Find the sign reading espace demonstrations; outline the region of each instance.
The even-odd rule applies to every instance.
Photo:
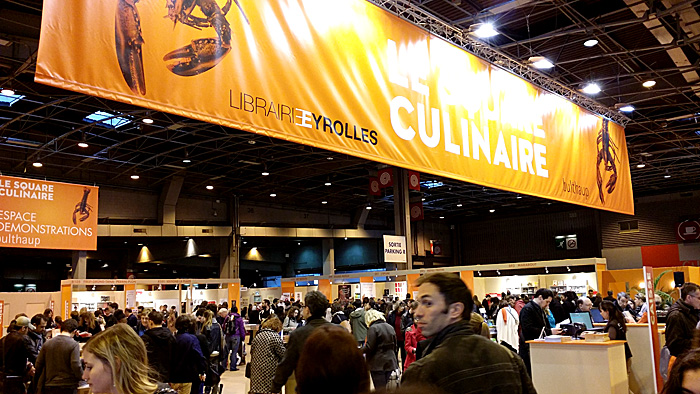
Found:
[[[248,1],[214,0],[198,2],[148,1],[106,0],[44,0],[36,75],[36,81],[57,87],[124,102],[414,170],[497,188],[631,215],[634,211],[628,153],[623,128],[478,58],[364,0],[262,0]]]
[[[0,247],[10,247],[48,249],[96,250],[97,230],[98,187],[69,184],[4,176],[0,176]]]

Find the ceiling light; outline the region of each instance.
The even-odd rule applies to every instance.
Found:
[[[672,177],[671,176],[668,170],[666,170],[664,177],[665,178],[667,179]]]
[[[260,174],[263,176],[268,176],[271,174],[267,171],[264,171]]]
[[[490,213],[494,213],[495,211],[495,209],[490,209],[489,211]]]
[[[519,195],[518,196],[517,194],[516,199],[520,199],[523,197]]]
[[[321,203],[325,205],[325,204],[329,203],[326,201],[322,201]]]
[[[584,42],[584,46],[588,47],[592,47],[598,44],[598,40],[594,39],[589,39]]]
[[[272,193],[268,196],[272,197],[276,197],[278,195],[276,193]]]
[[[488,23],[478,23],[471,25],[469,29],[471,33],[480,38],[488,38],[499,34],[494,28],[492,24]]]
[[[142,122],[146,124],[151,124],[155,121],[153,119],[149,118],[146,118],[142,119]]]
[[[347,240],[349,238],[345,237],[344,236],[344,240]]]
[[[325,182],[325,184],[323,185],[327,186],[331,186],[331,182]]]
[[[297,245],[300,246],[301,244],[301,242],[298,242]]]
[[[616,105],[615,103],[615,108],[622,112],[632,112],[636,109],[635,108],[633,105],[624,103],[617,103]]]
[[[108,268],[108,264],[106,263],[101,267],[104,268]]]
[[[650,88],[656,85],[656,81],[652,80],[648,80],[644,82],[643,82],[642,86],[648,88]]]
[[[426,199],[427,198],[422,198],[421,201],[425,201]]]
[[[13,96],[15,95],[15,91],[13,89],[7,88],[2,88],[4,89],[0,90],[0,93],[5,96]]]
[[[32,165],[37,168],[43,167],[43,164],[42,163],[37,161],[38,162],[33,162]]]
[[[256,141],[254,140],[249,140],[248,143],[252,145],[256,144]]]
[[[206,188],[208,190],[213,190],[214,187],[211,185],[207,185]]]
[[[544,57],[540,56],[533,56],[528,59],[528,61],[534,68],[539,69],[550,69],[554,67],[554,64],[550,61]]]
[[[461,203],[456,204],[457,207],[461,207],[464,205]]]
[[[187,159],[184,159],[183,158],[182,163],[191,163],[191,160],[186,158]]]
[[[80,142],[76,145],[81,148],[86,148],[90,146],[85,142]]]
[[[366,207],[367,210],[371,210],[373,208],[369,205],[367,206]]]
[[[592,82],[583,87],[582,92],[588,94],[595,94],[600,93],[601,89],[597,83]]]
[[[444,216],[440,216],[439,219],[444,219]]]
[[[141,177],[138,175],[132,175],[129,177],[133,180],[137,180]]]
[[[647,165],[642,161],[641,161],[637,164],[637,168],[641,168],[640,169],[645,167]]]
[[[335,159],[334,158],[329,156],[328,158],[327,156],[327,160],[331,161]]]

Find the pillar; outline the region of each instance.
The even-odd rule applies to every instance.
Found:
[[[334,245],[333,238],[328,238],[322,240],[322,254],[324,258],[323,269],[323,276],[332,275],[335,273],[334,252]]]
[[[395,230],[395,235],[405,236],[406,242],[407,263],[390,263],[393,265],[395,264],[399,270],[412,270],[413,242],[411,232],[410,212],[409,201],[408,174],[405,169],[398,168],[394,168],[394,208]],[[394,267],[387,266],[387,270]]]
[[[220,240],[220,278],[226,278],[231,279],[240,277],[240,259],[239,252],[240,234],[239,211],[239,201],[236,195],[231,200],[229,206],[231,207],[230,212],[232,231],[229,237]]]
[[[233,306],[234,302],[240,312],[242,308],[240,304],[240,283],[228,283],[228,297],[229,307]]]
[[[72,258],[72,266],[73,272],[72,279],[86,279],[86,269],[87,251],[73,251]]]
[[[72,284],[61,284],[61,305],[59,313],[54,312],[55,316],[56,315],[62,316],[64,320],[70,318],[70,313],[72,309]]]
[[[406,275],[407,281],[407,293],[411,295],[411,299],[416,299],[414,293],[414,292],[418,290],[418,286],[415,285],[415,283],[418,279],[420,276],[420,274],[408,274]]]

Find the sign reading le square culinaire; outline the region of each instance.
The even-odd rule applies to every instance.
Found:
[[[10,247],[48,249],[96,250],[97,232],[98,187],[69,184],[4,176],[0,176],[0,247]]]
[[[365,0],[138,0],[44,0],[38,58],[35,76],[37,82],[350,155],[390,165],[515,192],[627,214],[634,213],[629,160],[623,127],[546,91],[451,44]]]

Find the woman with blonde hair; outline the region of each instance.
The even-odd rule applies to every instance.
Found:
[[[116,324],[110,329],[95,335],[86,345],[83,350],[83,358],[85,362],[85,369],[82,377],[90,386],[92,393],[127,394],[173,394],[177,393],[166,385],[154,381],[150,376],[145,345],[132,328],[125,324]]]
[[[251,349],[251,361],[249,365],[250,371],[250,390],[249,394],[268,393],[272,392],[274,373],[277,366],[282,359],[286,350],[282,339],[279,334],[282,329],[282,323],[274,314],[262,323],[261,328],[256,335],[253,341]]]
[[[397,338],[394,328],[386,322],[384,315],[380,312],[373,309],[370,309],[365,312],[365,320],[368,327],[366,342],[362,350],[366,354],[366,358],[371,377],[376,390],[384,390],[392,372],[398,369],[398,361],[396,352]]]

